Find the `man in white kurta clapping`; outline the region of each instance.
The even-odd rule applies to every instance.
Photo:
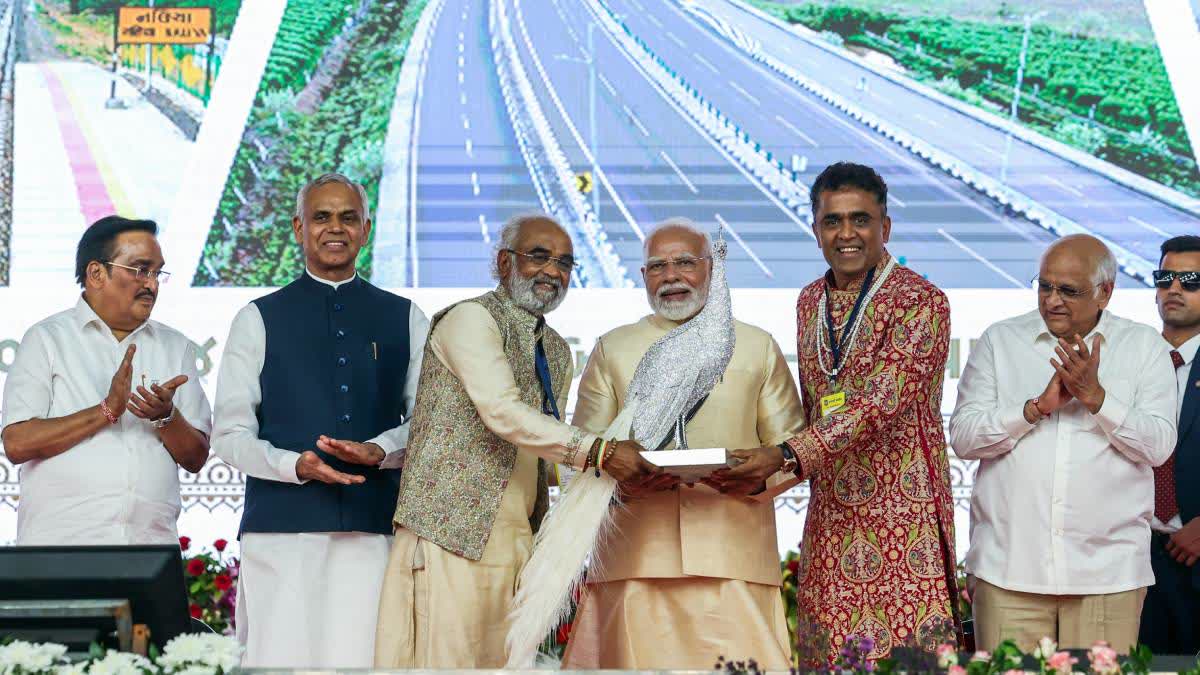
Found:
[[[246,499],[240,531],[242,554],[236,621],[239,640],[246,646],[243,667],[306,668],[351,668],[372,666],[378,602],[392,535],[392,518],[408,434],[407,417],[412,408],[429,321],[413,302],[373,286],[356,273],[356,257],[372,230],[366,193],[362,186],[338,174],[327,174],[309,183],[298,194],[292,230],[305,256],[306,270],[290,285],[250,303],[236,315],[222,359],[217,389],[213,449],[222,459],[246,474]]]

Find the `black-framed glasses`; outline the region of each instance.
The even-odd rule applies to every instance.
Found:
[[[708,256],[702,257],[686,256],[681,258],[662,260],[652,260],[646,264],[646,271],[647,275],[656,277],[666,273],[669,267],[673,267],[681,273],[686,274],[694,272],[702,261],[710,259]]]
[[[546,251],[536,250],[530,253],[525,253],[508,248],[504,251],[520,256],[529,260],[537,269],[541,269],[552,263],[563,273],[569,274],[573,271],[577,264],[573,257],[567,256],[557,257],[549,255]]]
[[[129,270],[134,272],[135,278],[139,280],[154,279],[160,283],[166,283],[170,277],[170,272],[161,269],[155,270],[144,267],[135,267],[117,263],[111,261],[107,261],[102,264],[104,264]]]
[[[1200,290],[1200,272],[1194,271],[1178,271],[1161,269],[1153,271],[1152,276],[1154,284],[1157,288],[1164,289],[1170,288],[1175,280],[1178,279],[1182,288],[1186,291],[1193,292]]]
[[[1096,286],[1091,286],[1080,288],[1075,287],[1071,285],[1056,285],[1036,277],[1033,280],[1039,295],[1048,296],[1057,291],[1064,300],[1074,300],[1082,297],[1096,288]]]

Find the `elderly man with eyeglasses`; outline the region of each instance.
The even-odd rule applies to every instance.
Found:
[[[774,504],[766,489],[794,479],[788,474],[773,479],[703,480],[703,484],[683,486],[670,474],[620,482],[622,507],[614,511],[613,535],[602,542],[592,563],[564,658],[564,668],[579,670],[614,669],[709,670],[719,657],[756,660],[764,670],[788,670],[791,650],[781,593]],[[684,218],[664,221],[645,239],[643,277],[652,314],[606,333],[597,341],[581,380],[573,423],[594,433],[606,430],[625,406],[627,390],[647,352],[663,337],[697,317],[708,301],[713,264],[710,237]],[[690,448],[741,448],[778,444],[800,432],[805,420],[797,388],[778,343],[763,329],[734,321],[735,349],[720,381],[686,418],[684,433]],[[658,450],[673,450],[680,442],[672,433]]]
[[[972,501],[970,549],[966,557],[978,648],[992,650],[1004,639],[1014,639],[1023,650],[1033,649],[1041,637],[1050,636],[1065,648],[1083,648],[1103,639],[1122,652],[1137,643],[1140,614],[1147,587],[1155,582],[1150,560],[1151,517],[1154,500],[1154,468],[1168,459],[1176,442],[1176,382],[1167,344],[1154,329],[1107,312],[1118,268],[1109,248],[1092,236],[1072,235],[1053,243],[1043,255],[1037,280],[1038,310],[991,325],[972,348],[959,384],[958,398],[949,426],[952,447],[959,458],[980,460]]]
[[[21,465],[17,545],[99,545],[176,544],[180,503],[178,467],[197,473],[209,455],[210,407],[200,386],[193,344],[182,333],[150,319],[161,285],[168,279],[154,221],[106,216],[85,230],[77,248],[75,273],[83,292],[75,307],[53,315],[33,326],[24,336],[6,380],[3,401],[3,450],[12,464]]]
[[[544,214],[513,217],[502,229],[493,265],[499,286],[489,293],[453,305],[434,316],[424,353],[403,480],[393,519],[396,530],[380,604],[375,655],[376,668],[502,668],[505,663],[510,604],[548,504],[548,471],[550,462],[605,472],[618,480],[641,481],[658,471],[640,456],[641,447],[634,441],[613,442],[562,421],[574,372],[570,346],[544,319],[564,300],[575,264],[571,239],[559,224]]]

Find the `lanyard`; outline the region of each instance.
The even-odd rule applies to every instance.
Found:
[[[840,340],[836,337],[832,312],[832,303],[829,297],[829,287],[827,282],[825,287],[826,313],[825,317],[832,360],[832,371],[830,375],[831,382],[836,382],[842,361],[845,356],[842,350],[846,347],[848,338],[854,333],[863,303],[873,280],[876,268],[872,267],[868,272],[863,282]]]

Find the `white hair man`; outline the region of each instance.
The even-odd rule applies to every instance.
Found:
[[[292,283],[247,305],[236,315],[222,359],[217,388],[213,448],[217,455],[246,475],[246,501],[240,529],[242,564],[239,580],[237,630],[246,650],[242,666],[282,668],[351,668],[371,666],[379,596],[392,532],[390,510],[395,502],[424,344],[429,323],[415,303],[371,285],[356,273],[356,259],[372,228],[363,187],[338,174],[325,174],[298,191],[293,233],[305,256],[306,270]]]
[[[545,323],[545,315],[564,299],[575,264],[572,243],[564,228],[546,215],[514,217],[503,229],[493,266],[499,285],[493,292],[455,304],[435,316],[425,351],[403,480],[393,519],[396,529],[379,611],[375,664],[377,668],[502,668],[506,661],[505,647],[510,603],[548,504],[547,463],[561,463],[581,470],[597,466],[604,450],[603,469],[618,480],[641,480],[656,470],[640,456],[637,442],[606,443],[598,436],[560,421],[573,377],[571,351],[565,340]]]
[[[991,325],[970,352],[949,426],[952,447],[959,458],[981,460],[972,499],[970,548],[966,558],[978,646],[989,651],[1008,638],[1027,651],[1048,635],[1065,648],[1084,648],[1101,639],[1122,651],[1136,643],[1141,609],[1147,587],[1154,583],[1150,560],[1150,524],[1154,503],[1153,469],[1171,455],[1176,439],[1176,382],[1167,345],[1153,328],[1115,316],[1105,309],[1113,292],[1117,267],[1110,250],[1095,237],[1074,234],[1052,244],[1042,257],[1037,280],[1038,310]]]
[[[619,482],[625,508],[616,510],[614,532],[593,561],[563,664],[571,669],[709,669],[720,656],[732,659],[755,658],[764,669],[785,670],[789,665],[790,648],[781,594],[773,500],[748,498],[766,489],[762,482],[734,481],[683,487],[671,476]],[[647,350],[668,332],[699,314],[708,300],[713,251],[708,236],[684,219],[672,219],[658,226],[645,241],[643,276],[652,315],[604,334],[596,344],[581,380],[573,423],[593,433],[606,429],[622,409],[628,385]],[[800,432],[804,417],[797,391],[778,344],[764,330],[735,321],[735,348],[724,376],[685,424],[689,447],[753,447],[777,444]],[[663,449],[674,447],[672,437]]]

